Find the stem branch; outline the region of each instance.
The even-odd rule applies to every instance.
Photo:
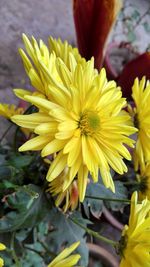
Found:
[[[0,144],[2,142],[4,138],[7,134],[13,125],[12,123],[11,123],[8,128],[7,128],[3,134],[0,139]]]
[[[100,197],[94,196],[90,196],[86,195],[85,198],[87,198],[99,200],[103,200],[117,202],[123,202],[129,204],[132,202],[128,199],[125,199],[111,198]]]
[[[16,267],[22,267],[22,266],[15,252],[14,246],[15,232],[12,233],[10,244],[11,250],[11,252],[12,256],[16,264]]]
[[[103,236],[102,236],[96,232],[88,228],[81,224],[75,219],[70,217],[71,222],[72,221],[77,225],[83,229],[90,235],[91,235],[96,238],[109,244],[110,244],[115,247],[119,244],[118,243],[117,241],[114,241]]]

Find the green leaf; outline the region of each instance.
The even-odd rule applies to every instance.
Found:
[[[16,155],[15,153],[14,156],[13,154],[9,160],[8,159],[8,164],[18,169],[25,167],[26,167],[31,164],[31,163],[33,160],[33,156],[29,155],[22,155],[18,154]]]
[[[114,182],[115,184],[115,193],[116,191],[115,195],[114,193],[110,191],[110,195],[109,193],[110,198],[126,199],[128,199],[128,193],[127,189],[123,184],[122,182],[118,181]],[[107,207],[113,210],[113,211],[117,211],[122,209],[125,205],[127,205],[126,203],[120,202],[106,201],[106,203]]]
[[[12,194],[7,196],[5,199],[5,205],[14,210],[9,212],[6,215],[0,219],[0,233],[5,232],[15,231],[16,230],[30,227],[31,228],[36,225],[41,221],[42,221],[49,211],[50,207],[50,204],[48,204],[43,191],[40,187],[33,185],[29,185],[25,187],[23,187],[18,191]]]
[[[60,251],[62,243],[63,244],[71,244],[74,242],[80,241],[80,245],[77,250],[77,251],[81,256],[80,265],[83,266],[87,266],[88,264],[88,248],[87,248],[84,236],[85,232],[83,229],[78,226],[68,218],[68,215],[62,214],[59,210],[53,209],[50,214],[50,222],[54,228],[54,230],[49,234],[48,241],[50,248],[54,247],[53,248],[55,253],[61,252]],[[82,218],[80,213],[78,212],[73,212],[75,213],[71,216],[73,217],[85,226],[89,223],[91,223],[89,221]]]
[[[33,252],[33,251],[28,250],[23,258],[22,260],[21,258],[21,263],[23,267],[40,267],[45,266],[43,259],[38,254]]]
[[[99,218],[101,214],[103,205],[103,200],[98,200],[90,198],[85,198],[84,202],[83,203],[84,210],[88,218],[89,218],[90,214],[89,213],[89,210],[95,218]],[[100,191],[102,190],[101,185],[102,184],[96,183],[96,184],[91,182],[87,187],[86,194],[87,195],[92,197],[93,196],[100,196]]]
[[[31,228],[26,228],[28,229],[22,229],[16,232],[15,238],[20,242],[24,241],[28,236],[31,231]]]
[[[0,167],[0,180],[7,179],[11,178],[14,174],[15,172],[15,168],[11,166],[5,165],[1,166]]]
[[[86,194],[87,196],[104,198],[119,199],[127,199],[128,197],[127,189],[126,188],[120,181],[116,181],[115,183],[114,181],[115,187],[115,189],[116,193],[114,193],[110,190],[105,187],[104,185],[99,182],[97,183],[92,183],[92,182],[88,184]],[[104,201],[107,206],[108,207],[114,211],[119,210],[127,204],[120,202],[98,200],[93,198],[94,199],[89,198],[85,198],[85,200],[83,204],[85,208],[88,205],[90,209],[90,212],[91,210],[93,215],[93,205],[94,207],[94,211],[96,214],[100,214],[102,210],[103,205]]]
[[[1,188],[4,189],[15,189],[15,191],[18,187],[18,185],[12,183],[7,180],[5,180],[1,183],[0,184],[0,190]]]

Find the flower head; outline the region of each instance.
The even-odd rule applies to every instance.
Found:
[[[148,80],[146,83],[146,78],[144,77],[139,81],[137,77],[134,82],[134,84],[132,88],[132,96],[135,104],[135,108],[132,109],[134,120],[135,125],[138,129],[137,139],[134,157],[136,168],[137,170],[139,163],[143,164],[146,160],[146,162],[150,160],[150,84]]]
[[[14,105],[12,103],[12,105],[1,103],[0,104],[0,116],[2,116],[8,119],[10,119],[13,115],[18,114],[22,114],[24,110],[22,109],[24,108],[18,108]]]
[[[70,60],[72,63],[72,71],[67,67],[62,60],[58,58],[56,62],[59,76],[63,85],[59,88],[54,82],[52,87],[49,87],[53,101],[34,96],[26,95],[25,99],[39,108],[40,112],[29,115],[15,116],[11,119],[17,124],[32,129],[38,136],[28,141],[19,149],[20,151],[35,150],[42,150],[41,155],[45,157],[57,151],[57,155],[50,167],[46,177],[49,182],[53,180],[63,171],[66,166],[70,168],[69,174],[69,178],[65,184],[63,191],[68,187],[77,175],[79,195],[80,202],[84,200],[85,192],[87,183],[88,173],[90,173],[95,183],[98,181],[98,172],[100,171],[105,186],[115,192],[114,184],[110,172],[110,166],[118,173],[122,174],[128,170],[123,161],[123,157],[129,160],[131,159],[130,153],[124,144],[133,147],[134,141],[127,137],[136,131],[132,124],[129,114],[122,110],[126,105],[126,101],[122,96],[120,88],[117,88],[115,82],[108,82],[106,76],[105,70],[103,68],[100,73],[95,72],[93,59],[83,64],[76,62],[72,54],[70,54]]]
[[[61,206],[64,212],[68,211],[69,209],[72,211],[76,209],[78,205],[79,199],[78,189],[76,180],[74,180],[66,190],[62,190],[65,186],[65,184],[69,178],[70,172],[69,174],[70,170],[68,167],[66,167],[59,176],[55,179],[49,184],[49,189],[46,191],[49,191],[55,198],[56,196],[55,203],[56,207]]]
[[[129,225],[124,227],[121,240],[120,243],[120,248],[122,253],[122,257],[120,267],[132,266],[141,267],[141,266],[148,267],[150,266],[150,226],[149,228],[150,222],[150,203],[147,199],[143,200],[141,204],[137,204],[137,192],[134,192],[131,199],[131,208],[129,221]]]
[[[23,61],[24,67],[33,87],[37,93],[42,94],[51,100],[52,98],[51,94],[49,91],[49,86],[52,86],[54,80],[56,86],[61,87],[62,82],[58,75],[55,63],[57,57],[60,57],[61,59],[66,65],[70,70],[72,67],[69,57],[70,52],[73,56],[73,58],[76,62],[80,62],[84,63],[86,61],[80,55],[77,48],[73,48],[67,41],[63,42],[59,39],[57,40],[50,37],[49,40],[49,49],[41,39],[38,43],[32,35],[31,41],[24,33],[23,36],[23,40],[26,50],[26,54],[23,49],[18,49]],[[15,89],[14,91],[17,96],[24,99],[24,95],[31,94],[31,92],[23,89]]]
[[[77,243],[74,243],[69,247],[65,249],[47,266],[50,267],[71,267],[75,266],[78,262],[80,258],[80,255],[78,254],[69,255],[79,246],[80,242],[75,242]]]
[[[6,246],[4,244],[0,243],[0,251],[7,249],[6,248]],[[3,267],[4,265],[4,261],[0,256],[0,267]]]

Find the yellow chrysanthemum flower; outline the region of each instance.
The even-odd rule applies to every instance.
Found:
[[[138,167],[139,163],[143,164],[145,162],[150,161],[150,85],[148,80],[146,83],[146,79],[144,76],[140,82],[137,77],[135,80],[132,89],[132,96],[135,104],[135,108],[132,109],[135,125],[139,130],[137,136],[136,148],[135,149],[134,157],[136,169],[138,169]]]
[[[150,265],[150,203],[147,199],[143,200],[141,204],[137,204],[138,198],[137,192],[134,192],[131,199],[131,208],[129,221],[129,225],[124,227],[124,228],[120,242],[120,251],[122,255],[121,264],[120,262],[120,267],[125,267],[129,266],[134,267],[149,267]]]
[[[69,59],[69,55],[71,52],[76,62],[86,62],[80,55],[77,48],[73,48],[67,41],[63,42],[59,39],[57,40],[50,37],[49,40],[49,49],[41,39],[38,43],[32,35],[31,42],[25,34],[23,34],[23,40],[28,56],[26,54],[23,49],[19,49],[19,51],[23,61],[24,67],[33,87],[41,94],[45,94],[51,101],[52,97],[49,91],[49,86],[51,86],[54,79],[58,87],[61,87],[61,79],[59,78],[55,64],[56,57],[60,57],[67,66],[67,67],[71,69],[71,63]],[[14,89],[15,94],[20,98],[24,99],[24,95],[31,94],[31,92],[23,89]]]
[[[6,248],[6,246],[4,244],[0,243],[0,251],[7,249]],[[3,267],[4,265],[4,261],[0,256],[0,267]]]
[[[98,181],[98,172],[100,171],[105,186],[114,192],[115,190],[110,171],[111,166],[117,173],[122,174],[128,170],[123,161],[123,157],[131,161],[131,156],[125,145],[133,147],[134,141],[127,137],[137,131],[132,125],[131,119],[128,113],[122,110],[126,105],[126,101],[122,96],[120,88],[116,88],[115,82],[108,82],[104,68],[98,75],[95,71],[93,59],[83,64],[77,64],[72,54],[70,54],[70,62],[72,62],[72,71],[69,70],[62,60],[58,59],[56,61],[58,73],[63,84],[60,89],[55,83],[49,89],[54,100],[50,101],[34,96],[25,95],[25,99],[39,108],[40,112],[29,115],[15,116],[11,119],[17,124],[32,129],[38,136],[30,140],[20,147],[19,151],[36,150],[42,150],[41,155],[45,157],[53,153],[59,152],[50,167],[46,177],[48,181],[54,180],[63,170],[67,165],[70,169],[70,173],[69,177],[62,191],[66,190],[76,176],[78,177],[78,184],[79,196],[80,202],[84,200],[87,181],[89,171],[95,183]]]
[[[75,242],[77,243],[74,243],[69,247],[65,249],[47,266],[50,267],[71,267],[75,266],[78,262],[80,258],[80,255],[78,254],[69,255],[79,246],[80,242]]]
[[[52,193],[52,195],[56,197],[55,204],[58,208],[58,206],[63,206],[62,208],[64,212],[68,211],[69,209],[72,211],[76,209],[78,205],[79,199],[78,189],[76,180],[72,182],[68,188],[64,191],[63,192],[63,187],[64,187],[66,182],[69,178],[69,174],[70,170],[67,166],[60,175],[49,184],[49,188],[47,191],[51,193]]]
[[[10,119],[13,115],[18,114],[22,114],[24,110],[22,109],[24,108],[17,108],[16,106],[12,104],[12,105],[1,103],[0,104],[0,116],[2,116],[8,119]]]

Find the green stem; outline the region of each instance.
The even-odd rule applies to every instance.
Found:
[[[124,199],[112,198],[98,197],[94,196],[90,196],[86,195],[85,198],[87,198],[99,200],[103,200],[117,202],[122,202],[130,204],[132,202],[128,199]]]
[[[13,144],[14,151],[17,152],[18,151],[16,145],[17,147],[16,143],[17,145],[17,137],[20,127],[21,126],[17,126],[14,137]]]
[[[100,240],[112,245],[112,246],[116,247],[118,244],[118,242],[116,241],[114,241],[105,237],[90,229],[81,224],[75,219],[70,217],[69,219],[75,223],[77,225],[83,229],[90,235]]]
[[[126,181],[128,182],[123,182],[124,185],[137,185],[141,184],[137,181]]]
[[[0,140],[0,144],[2,142],[4,138],[7,134],[13,125],[12,122],[3,134]]]
[[[11,252],[12,256],[16,264],[16,267],[22,267],[22,266],[15,252],[14,246],[15,232],[12,233],[10,244],[11,250]]]

